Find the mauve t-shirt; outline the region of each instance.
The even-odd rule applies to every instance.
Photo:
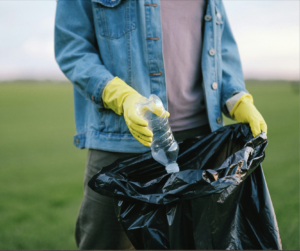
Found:
[[[201,61],[203,25],[204,21],[204,16],[206,8],[206,0],[160,0],[161,10],[161,18],[163,38],[163,52],[166,84],[168,96],[168,109],[170,113],[169,121],[172,131],[180,131],[190,129],[204,125],[208,123],[202,85]]]

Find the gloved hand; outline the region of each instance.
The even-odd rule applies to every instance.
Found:
[[[262,116],[258,111],[254,105],[252,95],[248,94],[244,94],[236,103],[233,107],[233,108],[230,112],[231,117],[237,121],[238,122],[245,123],[249,123],[252,133],[254,137],[258,136],[261,132],[262,131],[266,133],[267,135],[267,126]]]
[[[148,126],[148,122],[140,117],[136,114],[134,105],[144,96],[141,95],[131,87],[118,77],[115,77],[104,89],[102,97],[105,109],[106,108],[112,109],[116,114],[121,115],[123,114],[126,123],[132,135],[141,143],[146,146],[150,147],[151,145],[153,134],[147,127]],[[161,108],[157,107],[153,112],[159,116],[162,112]],[[167,115],[169,118],[169,114],[167,111]]]

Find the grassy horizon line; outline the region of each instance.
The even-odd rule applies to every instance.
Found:
[[[45,80],[31,79],[15,79],[13,80],[0,80],[0,84],[15,84],[19,83],[30,84],[42,84],[46,83],[61,84],[68,84],[71,82],[67,80],[43,79]],[[246,84],[260,83],[269,84],[279,84],[277,83],[284,84],[289,84],[287,83],[294,84],[299,84],[300,82],[300,80],[279,79],[266,79],[252,78],[248,78],[244,80]]]

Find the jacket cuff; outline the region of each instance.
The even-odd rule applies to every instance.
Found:
[[[230,113],[234,106],[237,102],[243,95],[248,94],[248,93],[242,91],[238,93],[233,96],[226,101],[226,106],[229,112]]]
[[[98,109],[105,109],[102,98],[102,94],[104,90],[107,85],[114,77],[110,72],[101,70],[97,72],[91,77],[87,86],[87,94],[90,99],[91,100],[96,104]]]

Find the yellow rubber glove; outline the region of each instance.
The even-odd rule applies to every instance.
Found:
[[[267,127],[266,123],[261,115],[256,108],[253,103],[253,97],[249,94],[245,94],[237,101],[233,108],[230,112],[231,117],[234,119],[238,122],[245,123],[249,123],[252,133],[254,137],[258,136],[261,132],[262,131],[266,133],[267,135]]]
[[[148,126],[148,122],[140,117],[136,114],[134,105],[144,96],[141,95],[131,87],[118,77],[115,77],[104,89],[102,97],[105,108],[113,110],[116,114],[121,115],[123,114],[126,123],[131,133],[139,142],[148,147],[152,146],[151,145],[153,134],[147,127]],[[159,116],[163,110],[157,107],[153,112]],[[167,111],[167,115],[169,118],[169,114]]]

